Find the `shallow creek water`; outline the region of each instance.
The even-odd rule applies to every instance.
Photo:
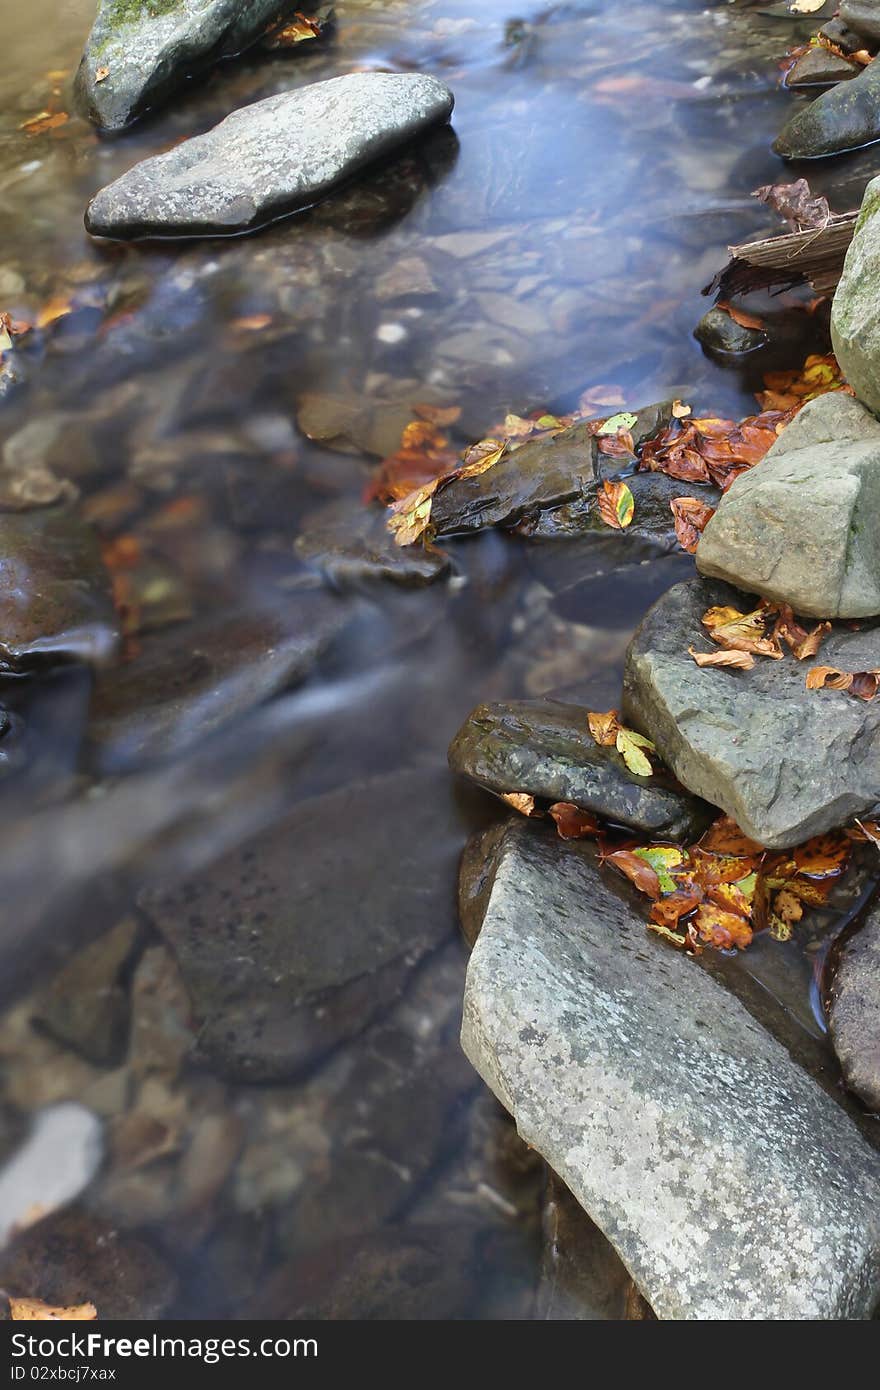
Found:
[[[0,403],[2,445],[50,462],[107,544],[137,542],[131,590],[141,619],[120,672],[98,684],[76,667],[0,679],[0,698],[17,716],[5,741],[0,848],[0,1156],[20,1143],[34,1109],[72,1099],[102,1117],[105,1161],[51,1245],[34,1240],[25,1292],[50,1298],[77,1280],[107,1314],[444,1317],[621,1316],[626,1282],[610,1251],[581,1225],[590,1272],[571,1303],[555,1298],[552,1254],[541,1256],[545,1174],[464,1061],[456,1041],[466,954],[455,924],[455,867],[466,835],[499,816],[497,803],[451,784],[444,765],[448,740],[477,701],[589,688],[597,709],[616,703],[624,645],[649,602],[692,569],[683,555],[582,579],[576,541],[552,550],[495,534],[452,543],[453,579],[410,593],[381,582],[329,595],[297,559],[293,544],[319,505],[360,498],[378,458],[393,451],[417,401],[460,406],[459,443],[484,435],[508,411],[571,408],[585,388],[616,385],[632,407],[677,394],[708,414],[749,414],[755,382],[711,363],[691,335],[727,245],[768,224],[748,192],[781,174],[768,146],[794,99],[778,89],[777,58],[810,29],[724,4],[601,1],[513,8],[496,0],[340,1],[333,40],[280,55],[257,51],[218,69],[124,136],[104,140],[78,117],[35,136],[20,127],[41,109],[72,111],[69,85],[91,17],[91,0],[34,0],[5,14],[6,58],[0,76],[0,308],[29,321],[52,300],[72,308],[17,353],[23,382]],[[90,243],[81,223],[87,197],[134,161],[208,127],[236,105],[358,67],[435,71],[456,93],[454,124],[308,213],[241,240],[118,246]],[[256,1021],[222,1013],[236,970],[269,993],[278,949],[262,975],[229,921],[264,885],[305,933],[306,973],[321,997],[296,1017],[295,1062],[249,1070],[249,1056],[271,1051]],[[203,907],[232,958],[194,961],[213,1019],[197,1035],[173,954],[155,930],[150,897],[207,868],[219,895]],[[827,1064],[814,980],[817,951],[761,941],[735,967]],[[55,971],[87,966],[62,984],[67,1015],[92,1009],[90,950],[117,952],[118,1033],[95,1061],[32,1022]],[[266,656],[324,622],[333,636],[304,685],[278,692]],[[870,166],[860,156],[815,176],[839,211],[853,204]],[[173,671],[180,698],[170,721],[157,715]],[[120,1252],[111,1273],[98,1245],[111,1229]]]

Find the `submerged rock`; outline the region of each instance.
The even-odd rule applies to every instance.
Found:
[[[832,1041],[848,1087],[862,1099],[872,1112],[880,1114],[880,910],[875,906],[855,933],[847,938],[842,947],[830,991],[828,1018]]]
[[[642,779],[629,771],[616,748],[597,745],[588,729],[588,709],[547,699],[480,705],[470,714],[449,748],[449,764],[454,771],[497,793],[524,792],[544,800],[569,802],[603,818],[659,838],[681,840],[697,838],[710,816],[710,809],[696,799],[662,784],[657,776]]]
[[[260,1081],[294,1076],[381,1013],[398,992],[413,966],[453,931],[452,881],[459,840],[448,777],[444,770],[397,773],[304,802],[277,825],[182,886],[145,895],[142,907],[175,952],[196,1013],[200,1047],[218,1073],[237,1079]],[[418,853],[426,843],[433,847],[427,859]]]
[[[450,567],[449,557],[437,548],[418,545],[399,547],[387,528],[385,511],[356,502],[344,501],[333,503],[306,517],[302,534],[295,541],[295,550],[299,556],[319,570],[334,587],[344,589],[375,578],[384,578],[401,585],[420,586],[440,578]]]
[[[0,514],[0,663],[17,670],[48,661],[75,660],[104,663],[112,656],[120,636],[109,581],[95,533],[65,507],[55,507],[27,513]]]
[[[421,132],[451,118],[453,95],[434,77],[418,74],[355,73],[279,94],[236,111],[212,129],[134,167],[94,196],[86,212],[86,227],[93,235],[110,237],[215,235],[246,231],[318,201],[339,184]]]
[[[510,526],[548,511],[587,498],[597,474],[598,449],[589,422],[580,422],[554,435],[529,441],[507,454],[495,465],[476,476],[456,478],[439,488],[433,501],[431,517],[437,535],[462,534],[493,526]],[[640,410],[631,432],[636,447],[659,431],[669,419],[670,405],[664,402]]]
[[[278,0],[172,0],[99,0],[97,16],[88,38],[76,79],[77,98],[91,120],[105,130],[119,130],[163,100],[187,78],[221,58],[235,55],[260,38],[279,11]]]
[[[750,672],[697,667],[687,648],[705,651],[714,648],[699,620],[712,605],[729,605],[746,612],[754,601],[722,582],[696,579],[669,589],[647,614],[629,646],[624,677],[624,716],[653,739],[661,756],[685,786],[731,815],[749,836],[771,848],[786,848],[863,814],[880,801],[880,702],[870,704],[839,691],[805,689],[805,675],[812,662],[798,662],[789,654],[780,660],[758,657]],[[859,631],[839,625],[823,640],[819,661],[845,671],[880,670],[880,626],[864,624]]]
[[[699,321],[694,331],[694,335],[708,353],[727,357],[748,355],[767,344],[767,336],[764,331],[739,324],[729,313],[719,308],[711,308]]]
[[[302,592],[289,599],[289,610],[243,610],[145,635],[134,660],[100,674],[93,695],[88,733],[94,767],[105,772],[116,772],[143,762],[174,756],[282,690],[303,681],[350,615],[342,601],[320,592]]]
[[[749,1320],[870,1318],[880,1292],[880,1160],[849,1117],[756,1021],[739,1001],[690,959],[654,939],[597,870],[592,850],[552,840],[525,822],[510,831],[467,976],[461,1043],[478,1072],[516,1119],[520,1135],[543,1155],[612,1243],[659,1318]]]
[[[121,983],[122,972],[132,955],[138,929],[132,918],[126,918],[108,932],[78,952],[37,999],[33,1015],[33,1020],[60,1042],[73,1047],[96,1066],[108,1066],[121,1061],[127,1045],[130,1010],[128,990]]]
[[[758,466],[737,477],[720,501],[697,546],[696,561],[699,571],[775,601],[788,603],[800,614],[821,617],[857,618],[880,614],[880,543],[873,521],[880,502],[880,423],[859,402],[843,392],[831,392],[809,401],[776,441]]]
[[[785,82],[786,87],[794,89],[819,85],[832,85],[855,77],[861,72],[861,65],[850,62],[823,46],[816,45],[810,47],[795,63],[788,73]]]
[[[776,153],[787,159],[805,159],[822,157],[855,149],[880,139],[880,65],[871,62],[853,80],[838,84],[793,115],[773,144]]]
[[[834,350],[846,379],[859,397],[875,414],[880,414],[880,215],[880,178],[874,178],[866,188],[854,236],[847,252],[842,273],[832,302],[831,333]]]

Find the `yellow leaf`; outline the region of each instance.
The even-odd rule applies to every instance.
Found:
[[[11,1320],[94,1320],[98,1317],[95,1305],[91,1303],[66,1307],[53,1307],[38,1299],[32,1298],[19,1298],[9,1297]]]
[[[621,727],[616,736],[616,747],[623,759],[628,769],[637,776],[646,777],[651,776],[653,772],[652,764],[644,752],[645,748],[654,751],[654,746],[651,741],[631,730]]]

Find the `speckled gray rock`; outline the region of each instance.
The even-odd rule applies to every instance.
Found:
[[[842,82],[823,93],[808,105],[801,107],[789,120],[772,147],[776,153],[787,159],[803,159],[823,157],[863,146],[880,139],[880,67],[873,62],[851,81]]]
[[[236,111],[212,129],[134,167],[94,196],[86,212],[86,228],[94,235],[122,238],[139,236],[214,235],[246,231],[318,201],[346,179],[426,129],[448,120],[454,107],[452,93],[435,78],[422,74],[355,73],[279,94]]]
[[[862,925],[843,945],[831,987],[828,1013],[831,1037],[847,1084],[874,1112],[880,1114],[880,909],[875,905]]]
[[[706,652],[714,647],[699,620],[712,605],[732,605],[745,612],[753,600],[722,582],[696,579],[669,589],[647,614],[629,646],[624,675],[624,713],[628,722],[645,731],[684,786],[731,814],[747,834],[770,848],[786,848],[867,812],[880,800],[880,706],[832,690],[807,691],[804,677],[812,662],[797,662],[790,654],[779,660],[757,658],[750,672],[697,667],[688,653],[689,645]],[[864,623],[858,631],[838,626],[823,640],[819,661],[848,672],[880,669],[880,625]]]
[[[842,0],[839,10],[840,20],[869,42],[868,46],[873,47],[880,42],[880,2],[876,0]]]
[[[880,414],[880,215],[880,178],[875,178],[867,185],[853,239],[847,251],[842,274],[833,298],[831,320],[831,334],[835,353],[847,380],[861,400],[876,414]]]
[[[658,1316],[665,1319],[764,1320],[868,1318],[880,1293],[880,1160],[848,1117],[726,989],[690,960],[653,938],[597,871],[589,850],[546,838],[525,822],[510,833],[494,882],[486,917],[468,966],[462,1035],[463,1049],[490,1088],[515,1117],[521,1137],[540,1151],[610,1240]]]
[[[167,97],[186,78],[220,58],[236,54],[258,39],[279,12],[278,0],[99,0],[98,12],[87,42],[76,80],[77,99],[92,121],[105,130],[119,130]]]
[[[696,549],[697,568],[705,575],[726,580],[750,592],[791,605],[799,614],[823,617],[857,618],[880,614],[880,542],[875,523],[880,507],[880,423],[857,401],[843,392],[832,392],[809,402],[773,445],[761,463],[736,479],[722,498]]]
[[[567,801],[604,818],[660,838],[685,840],[697,837],[712,815],[705,804],[664,784],[657,776],[642,779],[629,771],[616,748],[599,746],[588,731],[588,709],[547,699],[480,705],[470,714],[450,745],[449,762],[452,769],[496,793],[523,792],[552,802]]]

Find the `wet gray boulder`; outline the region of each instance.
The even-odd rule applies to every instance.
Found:
[[[872,1112],[880,1114],[880,909],[874,905],[863,924],[843,943],[830,990],[828,1018],[831,1037],[847,1086],[861,1098]]]
[[[650,1305],[661,1319],[724,1320],[869,1319],[880,1294],[880,1159],[848,1116],[726,988],[690,959],[655,939],[597,869],[593,852],[583,845],[564,845],[523,822],[509,833],[467,975],[462,1032],[462,1047],[479,1073],[516,1120],[520,1135],[543,1155],[616,1249]]]
[[[449,557],[437,548],[423,545],[398,546],[387,528],[385,511],[356,502],[345,500],[331,503],[306,516],[301,533],[295,543],[296,553],[308,564],[320,572],[333,587],[344,590],[374,579],[385,579],[402,586],[417,587],[433,582],[449,570]]]
[[[762,330],[741,325],[725,310],[713,307],[700,319],[693,334],[709,354],[716,354],[724,358],[747,356],[767,343],[767,334]]]
[[[194,1007],[200,1050],[219,1075],[254,1082],[298,1076],[336,1046],[378,1020],[398,994],[413,968],[440,944],[454,936],[454,872],[460,837],[448,772],[441,768],[393,774],[303,802],[274,826],[183,883],[143,894],[142,908],[174,952]]]
[[[86,227],[93,235],[110,237],[222,235],[246,231],[317,202],[344,181],[424,131],[449,120],[453,107],[453,95],[439,80],[425,74],[353,73],[276,95],[235,111],[212,129],[136,165],[93,197],[86,211]]]
[[[789,120],[773,145],[774,152],[787,159],[806,159],[822,157],[861,147],[880,139],[880,65],[871,62],[853,80],[840,83],[820,95],[810,104],[800,108]]]
[[[876,0],[842,0],[839,10],[840,20],[861,37],[869,42],[864,46],[873,48],[880,43],[880,3]]]
[[[880,506],[880,424],[866,408],[846,393],[832,391],[807,403],[776,441],[758,466],[740,475],[722,497],[697,546],[696,561],[699,571],[775,601],[788,602],[799,614],[822,617],[858,618],[880,614],[880,540],[874,523]]]
[[[588,709],[547,699],[480,705],[471,713],[449,747],[450,768],[495,793],[524,792],[543,800],[570,802],[598,816],[658,838],[681,840],[697,838],[712,814],[706,804],[665,784],[657,775],[643,779],[630,772],[616,748],[598,745],[588,730]]]
[[[171,92],[189,77],[219,59],[237,54],[260,38],[280,11],[277,0],[158,0],[99,0],[98,10],[75,81],[78,101],[93,123],[106,130],[120,130],[150,108],[164,101]]]
[[[755,601],[725,583],[695,579],[669,589],[649,611],[628,648],[624,677],[624,714],[627,722],[645,731],[682,784],[731,815],[748,835],[770,848],[786,848],[864,814],[880,800],[880,702],[866,702],[842,692],[805,689],[806,670],[819,662],[847,671],[880,670],[880,625],[865,622],[858,631],[838,624],[825,638],[817,661],[798,662],[789,654],[780,660],[758,657],[752,671],[697,667],[687,650],[709,651],[714,648],[699,620],[712,605],[730,605],[747,612]]]
[[[71,511],[62,506],[30,512],[0,514],[0,665],[16,671],[58,660],[80,660],[102,665],[111,659],[119,640],[119,625],[113,602],[109,575],[104,567],[96,534]]]
[[[816,45],[809,48],[795,63],[787,74],[785,85],[792,89],[822,85],[826,86],[849,80],[857,76],[861,70],[860,65],[850,62],[822,46]]]
[[[554,435],[538,438],[513,449],[485,472],[469,477],[454,477],[436,489],[430,519],[437,535],[465,534],[495,526],[511,527],[527,518],[531,520],[567,504],[589,503],[595,492],[599,453],[590,422],[579,422]],[[648,406],[636,413],[636,422],[631,431],[635,448],[658,432],[670,418],[670,402]]]
[[[880,178],[875,178],[867,185],[853,239],[847,251],[842,274],[833,298],[831,320],[831,333],[834,350],[846,378],[860,399],[876,414],[880,414],[880,216]]]

